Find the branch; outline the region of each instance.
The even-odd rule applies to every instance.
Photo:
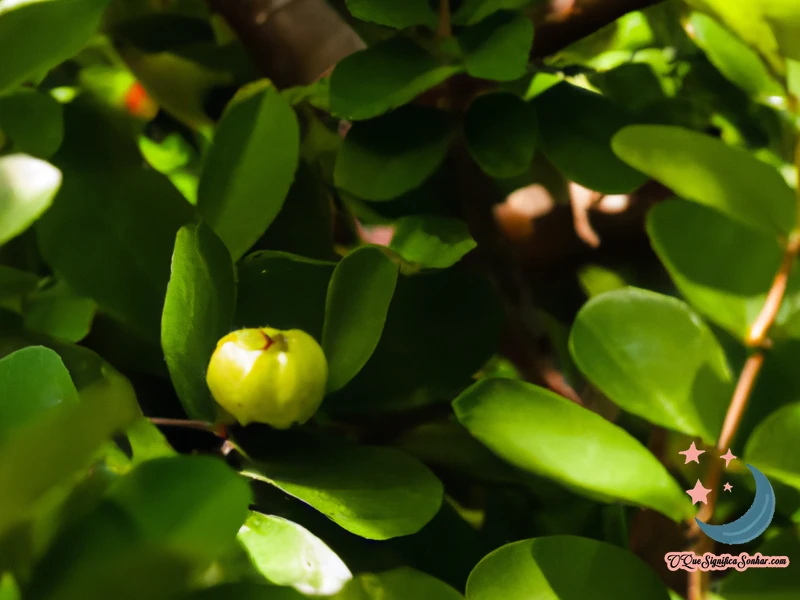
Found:
[[[439,0],[439,6],[438,25],[436,35],[436,39],[441,40],[446,39],[452,35],[451,18],[450,5],[449,0]]]
[[[535,27],[534,43],[531,54],[532,59],[542,58],[553,54],[612,23],[626,14],[657,4],[663,0],[552,0],[545,5],[544,10],[540,8],[531,14]]]
[[[788,278],[793,264],[800,250],[800,232],[794,230],[789,238],[779,270],[774,279],[766,300],[750,331],[746,344],[754,350],[745,363],[737,383],[716,447],[719,452],[723,453],[730,448],[737,432],[764,361],[764,347],[768,346],[767,334],[774,322],[785,294]],[[722,470],[722,462],[718,460],[711,462],[706,473],[706,482],[711,490],[706,503],[698,513],[697,518],[706,523],[712,518],[715,510]],[[708,572],[699,571],[689,572],[688,600],[705,600],[709,581]],[[693,550],[696,555],[700,556],[713,550],[714,544],[708,537],[702,536],[694,545]],[[697,522],[693,520],[690,524],[689,534],[693,537],[701,535]],[[797,155],[800,161],[800,144]]]
[[[343,58],[364,48],[364,43],[333,8],[324,0],[206,0],[212,10],[222,16],[241,41],[259,70],[279,88],[310,84]]]
[[[261,72],[279,87],[309,84],[328,72],[338,62],[347,56],[365,47],[364,43],[338,12],[324,0],[206,0],[212,10],[222,16],[238,36]],[[548,56],[601,29],[627,13],[656,4],[661,0],[550,0],[545,6],[531,13],[536,32],[531,55],[532,60]],[[447,21],[442,18],[440,35],[448,34]],[[450,9],[448,1],[440,4],[441,10]]]

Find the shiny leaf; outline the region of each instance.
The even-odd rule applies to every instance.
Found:
[[[625,410],[663,427],[714,442],[720,430],[733,391],[732,376],[722,349],[707,326],[683,303],[670,297],[632,287],[597,296],[586,303],[577,316],[570,337],[570,352],[581,372],[611,400]]]
[[[428,469],[411,457],[392,449],[366,446],[361,447],[321,440],[309,440],[301,447],[296,448],[292,455],[246,464],[243,470],[243,475],[269,483],[310,505],[348,531],[367,539],[384,540],[417,532],[437,513],[442,500],[442,484]],[[320,463],[321,455],[327,459]]]
[[[338,63],[331,77],[331,110],[335,115],[352,120],[369,119],[405,104],[420,94],[462,70],[461,66],[445,64],[411,40],[403,37],[396,37],[379,43],[346,57]]]
[[[576,536],[553,536],[524,540],[505,545],[486,556],[473,570],[467,583],[467,600],[474,600],[573,600],[668,600],[669,596],[666,588],[652,569],[635,555],[610,544]],[[569,555],[569,562],[563,559]]]
[[[0,245],[24,232],[49,208],[62,183],[62,175],[60,171],[45,161],[23,154],[15,154],[0,157]]]
[[[326,299],[324,327],[322,337],[322,346],[328,361],[328,391],[335,391],[345,386],[365,365],[377,346],[381,336],[398,277],[398,265],[388,258],[379,247],[365,246],[352,251],[338,263],[331,276]]]
[[[323,542],[302,526],[280,517],[251,512],[237,537],[245,548],[258,571],[268,580],[277,585],[290,586],[305,594],[329,596],[338,592],[353,577],[348,568],[336,554]]]
[[[472,385],[453,402],[456,417],[473,435],[497,455],[513,465],[528,472],[549,478],[573,490],[607,502],[621,500],[631,504],[651,508],[676,521],[686,518],[692,510],[688,497],[654,455],[623,429],[567,399],[543,388],[515,380],[499,378],[486,378]],[[578,431],[581,444],[574,443]]]
[[[267,88],[232,105],[226,112],[219,124],[199,182],[197,207],[204,218],[229,249],[235,262],[259,239],[280,212],[290,188],[299,159],[299,127],[294,111],[286,100],[273,88]]]
[[[771,235],[788,234],[796,224],[795,196],[778,171],[773,167],[760,161],[743,150],[729,146],[723,142],[706,135],[678,127],[650,125],[635,125],[626,128],[617,134],[613,141],[614,152],[629,164],[670,188],[681,197],[713,208],[746,225]]]

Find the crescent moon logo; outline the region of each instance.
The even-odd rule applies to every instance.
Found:
[[[731,545],[744,544],[753,540],[765,532],[773,519],[776,507],[776,500],[774,491],[771,484],[765,475],[754,466],[746,464],[756,483],[756,491],[754,501],[744,515],[732,522],[720,525],[710,525],[696,518],[696,522],[700,528],[709,538],[720,543]]]

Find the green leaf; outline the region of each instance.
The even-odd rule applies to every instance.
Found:
[[[24,316],[25,327],[29,330],[48,335],[56,339],[69,342],[80,342],[90,331],[96,308],[95,304],[91,299],[78,295],[73,291],[62,281],[56,281],[53,285],[38,291],[26,306]]]
[[[678,522],[693,513],[688,497],[657,459],[628,432],[573,402],[543,388],[515,380],[492,377],[480,380],[465,391],[453,403],[456,417],[472,434],[496,454],[513,465],[528,472],[552,479],[570,489],[608,502],[618,500],[653,509]],[[574,438],[575,432],[580,432],[580,443],[576,444]]]
[[[119,124],[101,115],[89,105],[75,100],[66,109],[66,139],[54,162],[64,173],[64,182],[53,205],[37,224],[39,246],[47,263],[78,294],[89,297],[148,341],[158,343],[164,298],[169,278],[170,260],[177,230],[193,217],[193,209],[163,175],[145,167],[133,139],[118,128]]]
[[[177,456],[150,460],[141,464],[116,482],[109,491],[108,502],[125,514],[142,539],[162,544],[173,551],[190,556],[200,556],[211,559],[219,556],[235,545],[237,531],[245,521],[252,496],[248,483],[220,459],[206,456]]]
[[[171,174],[187,166],[194,157],[194,150],[186,139],[178,133],[170,133],[162,140],[157,141],[143,135],[139,137],[138,142],[139,148],[147,162],[158,171],[164,174]]]
[[[11,573],[4,573],[0,578],[0,600],[21,600],[20,591],[14,577]]]
[[[702,11],[714,14],[729,28],[750,46],[757,49],[777,73],[781,73],[785,67],[784,57],[800,60],[800,46],[797,42],[797,32],[800,25],[800,12],[793,0],[756,0],[746,3],[731,3],[724,0],[689,0],[689,4]]]
[[[16,312],[21,312],[21,301],[23,297],[35,290],[39,282],[39,278],[32,273],[4,265],[0,265],[0,307],[7,308]]]
[[[442,484],[424,465],[409,456],[389,448],[353,445],[321,439],[309,439],[292,453],[266,461],[246,463],[242,472],[246,476],[269,483],[308,504],[348,531],[364,538],[382,540],[416,533],[438,512],[442,499]]]
[[[724,76],[751,96],[761,101],[766,101],[772,97],[783,97],[785,93],[781,86],[773,77],[757,52],[747,45],[712,18],[701,13],[693,13],[689,21],[694,39],[706,53],[710,61]]]
[[[569,179],[587,188],[608,194],[621,194],[631,192],[646,181],[646,177],[628,166],[615,156],[611,146],[611,139],[620,129],[631,123],[628,115],[601,95],[589,91],[564,82],[551,87],[536,97],[533,102],[539,121],[539,140],[541,149],[548,159]]]
[[[56,540],[42,560],[38,562],[24,597],[34,600],[46,600],[53,597],[62,600],[102,600],[108,598],[146,598],[156,600],[175,600],[187,591],[189,578],[199,566],[158,544],[142,540],[133,522],[112,503],[108,502],[65,529]]]
[[[331,75],[330,93],[332,113],[339,117],[354,120],[369,119],[405,104],[420,94],[463,70],[461,66],[444,64],[410,39],[403,37],[395,37],[350,55],[339,62]]]
[[[163,434],[147,418],[140,418],[125,431],[132,450],[132,463],[136,465],[156,458],[174,456],[176,453],[167,441]]]
[[[293,109],[277,90],[271,87],[236,102],[228,109],[219,124],[200,179],[198,191],[198,208],[208,223],[225,243],[235,262],[249,249],[268,228],[280,211],[291,186],[299,159],[299,126]]]
[[[660,107],[669,102],[664,90],[667,86],[649,63],[626,62],[609,70],[597,71],[588,76],[589,82],[611,101],[624,109],[647,118],[651,112],[656,112],[654,107]]]
[[[582,289],[589,298],[599,295],[606,292],[620,289],[626,287],[626,283],[623,277],[618,273],[610,269],[597,265],[587,265],[578,272],[578,278]]]
[[[392,199],[416,188],[432,175],[445,159],[452,136],[452,123],[446,112],[434,108],[409,105],[373,119],[354,123],[349,131],[337,156],[334,172],[334,181],[337,186],[363,199],[376,201]]]
[[[683,303],[670,297],[632,287],[597,296],[586,303],[577,315],[570,337],[570,349],[577,366],[592,383],[618,406],[652,423],[714,443],[718,434],[733,391],[732,376],[722,349],[707,326]]]
[[[513,81],[523,76],[526,71],[534,35],[533,22],[524,16],[504,12],[495,14],[478,23],[467,28],[456,37],[464,57],[464,63],[467,73],[474,78],[502,81]]]
[[[654,207],[648,214],[647,231],[655,250],[682,294],[697,310],[741,340],[746,340],[751,326],[762,309],[773,280],[782,262],[783,252],[776,238],[749,228],[708,207],[680,200],[669,200]],[[776,318],[776,324],[781,327],[797,309],[800,298],[800,282],[793,276],[789,281],[786,298]]]
[[[244,582],[242,583],[229,583],[197,591],[187,596],[182,600],[307,600],[307,596],[303,595],[291,588]]]
[[[495,294],[483,276],[455,269],[445,269],[430,273],[399,277],[380,342],[367,363],[357,376],[327,404],[332,410],[381,411],[402,407],[407,408],[439,402],[449,402],[458,391],[471,382],[473,376],[498,349],[502,325],[502,309]]]
[[[408,567],[400,567],[378,573],[362,573],[348,583],[340,593],[333,596],[330,600],[371,600],[379,598],[383,600],[404,600],[412,598],[416,600],[463,600],[464,596],[450,586],[430,575]]]
[[[61,105],[50,95],[31,89],[18,89],[9,94],[0,96],[0,130],[12,143],[12,148],[15,152],[28,154],[44,159],[48,158],[58,150],[63,139],[63,115]]]
[[[329,371],[327,388],[329,392],[341,389],[363,368],[379,343],[397,281],[399,267],[379,247],[365,246],[351,252],[338,263],[332,274],[328,288],[325,309],[325,318],[322,339],[322,347],[327,358]]]
[[[462,26],[475,24],[498,11],[504,10],[511,11],[516,11],[528,7],[537,0],[464,0],[458,4],[458,8],[454,11],[451,17],[452,24]]]
[[[141,414],[133,396],[120,386],[112,376],[82,389],[79,403],[61,403],[16,432],[3,443],[0,454],[0,487],[4,492],[0,499],[0,537],[12,526],[27,518],[45,500],[64,493],[62,485],[72,481],[76,473],[87,468],[96,454],[115,434],[129,425]]]
[[[395,230],[389,247],[402,256],[406,261],[420,265],[421,267],[443,269],[454,265],[466,254],[477,246],[465,223],[455,218],[426,215],[411,215],[395,221]]]
[[[62,174],[57,168],[42,160],[23,154],[14,154],[0,157],[0,246],[25,231],[50,207],[62,183]]]
[[[672,126],[635,125],[626,128],[615,136],[613,143],[614,152],[629,164],[670,188],[680,197],[708,206],[746,225],[771,235],[789,233],[796,224],[795,195],[778,171],[773,167],[757,159],[744,150],[732,147],[707,135]]]
[[[767,21],[773,29],[782,53],[786,59],[800,60],[800,43],[797,38],[800,31],[800,7],[791,0],[756,0],[755,4],[760,7]]]
[[[465,428],[455,421],[450,421],[426,423],[404,434],[394,442],[395,447],[414,456],[426,464],[441,468],[451,469],[480,480],[519,483],[521,473],[499,458],[473,437]]]
[[[464,133],[470,154],[487,174],[496,178],[508,178],[520,175],[530,168],[536,146],[538,129],[536,115],[531,104],[526,103],[515,94],[501,92],[478,96],[471,104],[464,121]]]
[[[3,391],[3,400],[0,404],[0,443],[5,442],[16,429],[47,413],[57,406],[75,404],[78,400],[77,392],[68,372],[58,354],[52,350],[41,346],[31,346],[17,351],[0,360],[0,387]]]
[[[588,598],[595,600],[668,600],[669,596],[666,588],[652,569],[637,556],[610,544],[576,536],[554,536],[523,540],[505,545],[486,556],[473,570],[467,583],[466,595],[468,600],[526,600],[533,598],[540,600],[584,600]]]
[[[18,0],[3,2],[0,6],[0,56],[4,56],[3,69],[0,73],[0,91],[10,88],[42,76],[53,67],[77,53],[97,31],[109,0]]]
[[[760,423],[749,438],[745,451],[746,461],[756,466],[767,475],[794,487],[800,489],[800,458],[792,447],[800,434],[800,403],[794,403],[785,406],[774,412]]]
[[[205,379],[205,372],[218,340],[230,331],[234,313],[236,292],[233,263],[226,247],[208,226],[201,223],[184,226],[178,231],[172,261],[172,272],[165,299],[161,330],[162,346],[172,382],[183,406],[190,418],[214,422],[216,418],[217,406],[210,394]]]
[[[400,29],[418,25],[424,25],[430,28],[435,28],[438,20],[436,14],[428,0],[405,0],[399,3],[394,0],[347,0],[346,4],[348,9],[353,16],[360,20]]]
[[[339,592],[344,584],[352,578],[351,572],[338,556],[323,542],[302,526],[280,517],[251,512],[238,535],[238,539],[246,549],[257,570],[269,581],[279,586],[290,586],[305,594],[330,596]]]
[[[307,332],[321,343],[327,291],[336,263],[312,259],[281,252],[263,251],[248,256],[239,266],[239,279],[235,320],[235,328],[258,327],[268,326],[279,329],[300,329]]]

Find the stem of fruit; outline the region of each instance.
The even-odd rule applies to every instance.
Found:
[[[740,374],[716,447],[720,454],[724,453],[730,448],[743,416],[765,358],[764,351],[771,345],[767,335],[776,318],[785,294],[790,273],[795,259],[800,251],[800,230],[794,230],[789,237],[780,267],[774,279],[762,309],[751,327],[746,343],[751,352]],[[722,461],[718,459],[711,462],[706,473],[706,483],[711,490],[707,502],[698,513],[697,519],[707,523],[712,516],[715,510],[722,469]],[[688,590],[688,600],[706,600],[710,578],[708,572],[698,570],[689,573]],[[696,521],[692,520],[690,524],[690,536],[698,539],[691,550],[700,557],[705,553],[713,551],[714,545],[713,541],[701,532]],[[798,146],[798,156],[800,159],[800,146]]]

